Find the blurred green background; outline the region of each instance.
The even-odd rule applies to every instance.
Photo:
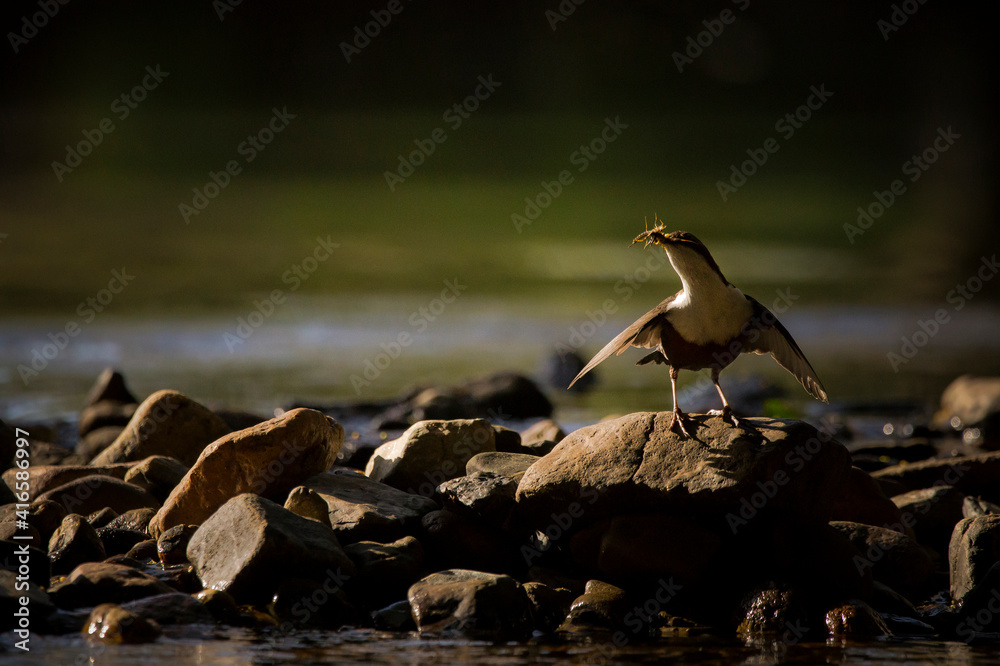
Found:
[[[7,39],[0,104],[0,365],[0,398],[9,405],[74,396],[102,364],[114,361],[150,392],[169,380],[212,399],[258,404],[275,396],[354,397],[348,376],[409,325],[408,316],[441,292],[443,280],[457,278],[469,289],[381,379],[372,394],[389,395],[420,381],[450,381],[508,366],[532,373],[544,356],[648,257],[627,243],[654,215],[705,240],[729,279],[767,304],[775,290],[791,288],[799,297],[786,322],[839,396],[933,395],[959,371],[1000,371],[987,329],[995,324],[996,284],[988,283],[956,321],[898,374],[884,358],[929,315],[997,249],[995,42],[972,7],[911,3],[918,9],[884,39],[893,4],[614,2],[442,5],[408,1],[348,63],[341,46],[386,10],[386,3],[70,3],[23,41],[39,3],[8,3],[0,10]],[[22,382],[16,367],[77,313],[77,304],[106,286],[112,269],[124,267],[137,277],[36,381]],[[223,335],[274,289],[290,290],[281,275],[311,254],[319,236],[340,245],[255,337],[233,352],[222,345]],[[679,286],[671,270],[659,271],[580,351],[588,354]],[[905,179],[907,191],[863,234],[850,243],[844,228],[895,179]],[[623,388],[637,372],[625,361],[607,369],[606,405],[616,408],[648,407],[664,397],[640,398]],[[177,210],[232,159],[243,169],[188,225]],[[533,223],[517,232],[511,218],[566,168],[575,178]],[[717,185],[771,136],[781,147],[724,202]],[[57,179],[52,166],[107,116],[116,126],[73,171]],[[912,184],[900,169],[949,126],[962,136]],[[439,127],[448,138],[393,190],[384,176]],[[266,126],[275,107],[296,116],[249,164],[238,147]],[[607,117],[629,125],[582,173],[571,156],[599,135]],[[833,95],[788,139],[774,127],[822,85]],[[112,104],[144,79],[147,65],[170,73],[122,120]],[[455,129],[443,115],[489,76],[501,84]],[[673,55],[689,48],[689,38],[710,43],[679,73]],[[288,337],[312,327],[347,331],[296,345]],[[153,343],[136,322],[192,343]],[[665,378],[644,372],[639,384],[667,385]],[[562,6],[566,20],[550,23]]]

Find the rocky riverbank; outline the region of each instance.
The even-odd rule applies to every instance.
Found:
[[[166,389],[137,400],[121,375],[109,369],[98,379],[79,416],[75,450],[47,442],[44,431],[24,435],[0,422],[0,624],[17,630],[25,606],[33,634],[81,632],[108,643],[148,642],[179,625],[250,627],[265,633],[353,627],[514,640],[541,634],[601,633],[616,647],[638,638],[708,632],[785,641],[912,636],[973,640],[1000,633],[1000,378],[959,378],[945,391],[935,419],[907,436],[859,442],[833,413],[819,428],[800,420],[744,417],[737,428],[714,417],[693,415],[690,440],[667,430],[669,413],[633,413],[566,433],[550,418],[553,406],[532,381],[514,374],[496,375],[453,387],[427,389],[383,404],[291,407],[272,419],[202,405],[190,397]],[[344,432],[344,415],[372,419],[370,432]],[[498,416],[537,421],[519,431],[497,424]]]

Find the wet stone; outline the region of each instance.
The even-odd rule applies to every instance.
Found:
[[[157,540],[157,549],[159,560],[165,565],[171,565],[182,564],[188,561],[186,550],[190,540],[199,527],[195,525],[177,525],[162,533]]]
[[[63,520],[60,526],[52,536],[49,543],[49,556],[52,566],[52,573],[57,575],[71,573],[79,564],[104,560],[107,556],[103,544],[96,531],[83,517],[77,514],[69,514]]]
[[[107,603],[96,606],[91,613],[84,630],[87,637],[108,644],[137,644],[153,642],[161,635],[162,631],[157,623],[130,612],[115,604]]]

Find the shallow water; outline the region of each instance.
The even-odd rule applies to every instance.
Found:
[[[303,297],[290,301],[245,338],[236,338],[241,315],[98,318],[36,373],[23,380],[18,366],[31,367],[34,350],[52,349],[49,336],[66,323],[56,318],[8,319],[0,329],[0,418],[17,423],[74,418],[95,376],[107,365],[121,369],[136,394],[143,395],[171,387],[207,403],[269,414],[296,401],[317,403],[388,398],[417,385],[448,384],[502,370],[516,370],[535,377],[559,345],[578,348],[586,358],[643,312],[644,303],[621,309],[596,326],[587,315],[543,300],[515,306],[508,301],[471,297],[431,321],[413,317],[427,298],[398,296],[372,301]],[[900,351],[902,337],[911,337],[928,314],[925,308],[802,306],[780,315],[825,383],[834,407],[857,401],[913,400],[932,404],[951,379],[962,373],[1000,373],[1000,309],[989,305],[966,307],[895,373],[886,354]],[[664,409],[670,405],[668,374],[651,366],[633,368],[639,349],[603,363],[596,372],[600,381],[589,395],[569,394],[555,386],[547,389],[557,407],[556,418],[571,423],[594,421],[610,413]],[[723,387],[757,375],[780,390],[789,406],[807,416],[820,409],[771,358],[744,355],[722,374]],[[684,372],[679,376],[683,402],[704,382],[698,373]],[[401,333],[409,336],[405,346],[396,345]]]
[[[178,637],[171,630],[154,644],[133,646],[106,646],[89,642],[78,636],[33,638],[31,654],[15,652],[2,657],[3,663],[59,666],[156,664],[192,665],[362,663],[391,664],[453,664],[581,663],[594,665],[676,663],[699,664],[841,663],[848,664],[942,664],[998,663],[1000,648],[995,644],[970,645],[962,642],[885,640],[865,643],[837,641],[789,644],[779,641],[756,641],[749,644],[708,636],[655,639],[633,642],[618,648],[602,635],[562,640],[550,637],[532,639],[522,643],[497,643],[459,639],[423,638],[418,635],[357,630],[337,633],[312,631],[298,633],[293,637],[271,639],[240,630],[213,632],[209,641]]]

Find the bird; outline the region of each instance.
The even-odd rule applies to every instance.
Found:
[[[584,367],[570,384],[568,388],[613,354],[619,355],[631,346],[655,350],[639,360],[636,366],[651,363],[668,365],[673,403],[672,414],[668,429],[686,437],[691,437],[684,423],[686,417],[677,404],[677,379],[679,370],[711,369],[711,379],[722,401],[722,409],[709,411],[709,415],[718,416],[735,426],[740,427],[719,383],[719,374],[742,353],[770,354],[778,364],[793,375],[811,396],[826,403],[828,396],[814,369],[788,331],[766,307],[727,280],[706,246],[694,235],[685,231],[667,232],[663,222],[654,218],[654,227],[636,236],[632,243],[654,244],[662,247],[681,282],[681,289],[655,306],[604,346]]]

